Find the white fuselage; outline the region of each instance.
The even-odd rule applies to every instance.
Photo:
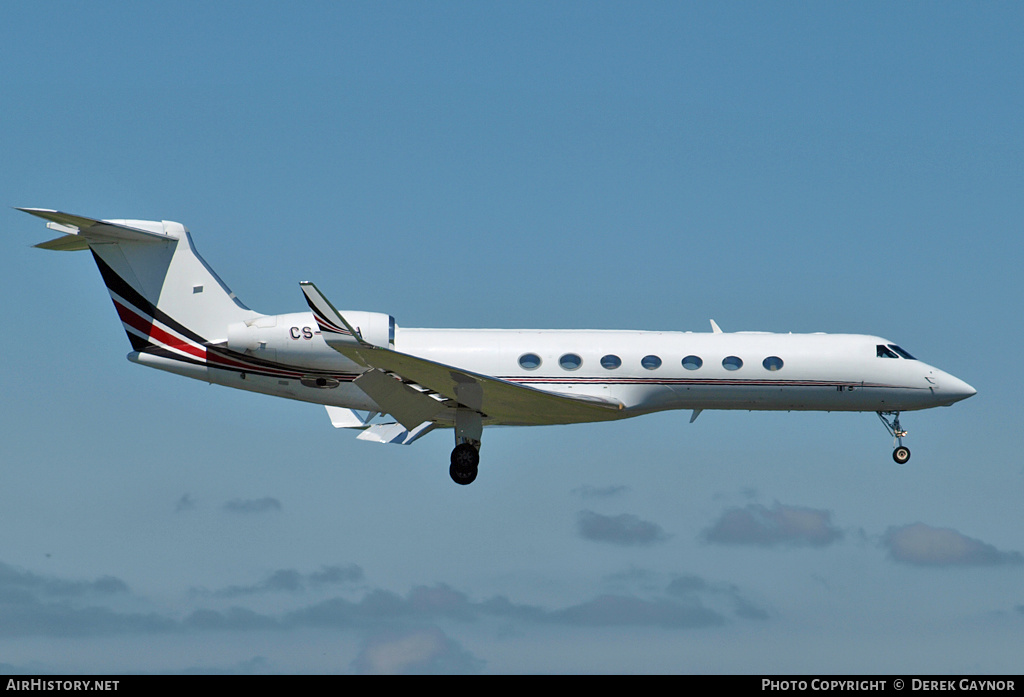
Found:
[[[394,328],[394,350],[542,390],[619,401],[624,407],[614,419],[671,409],[699,410],[706,409],[859,411],[903,411],[949,405],[976,393],[966,382],[923,362],[895,355],[880,357],[876,348],[893,345],[880,337],[840,334],[783,334],[756,332],[714,333],[593,330],[539,330]],[[383,411],[351,381],[365,369],[330,348],[322,339],[311,313],[277,315],[275,325],[245,354],[294,369],[274,374],[185,364],[146,354],[132,354],[132,360],[218,384],[299,400],[368,411]],[[316,387],[310,378],[327,374],[336,380],[330,388]],[[552,421],[534,421],[525,413],[520,421],[487,422],[527,425]],[[523,362],[524,355],[540,360]]]
[[[951,404],[975,392],[966,383],[918,360],[876,357],[876,346],[892,343],[872,336],[827,334],[716,333],[568,330],[457,330],[413,329],[398,332],[395,349],[547,390],[619,400],[630,415],[669,409],[713,409],[879,411],[911,410]],[[518,357],[529,353],[540,357],[540,365],[532,370],[519,366]],[[579,368],[565,369],[559,359],[568,353],[580,357]],[[602,357],[616,356],[622,364],[612,369],[602,367]]]

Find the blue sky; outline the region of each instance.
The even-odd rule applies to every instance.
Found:
[[[302,3],[43,3],[5,6],[0,27],[0,178],[6,246],[0,279],[7,301],[3,395],[4,484],[0,491],[0,670],[20,672],[807,672],[962,673],[1017,672],[1024,619],[1024,469],[1018,395],[1007,371],[1019,357],[1024,173],[1022,9],[1013,3]],[[890,439],[874,415],[705,412],[694,425],[678,412],[613,424],[487,431],[478,482],[462,489],[448,479],[449,433],[434,433],[408,448],[372,445],[331,428],[323,409],[204,385],[129,364],[129,346],[90,258],[31,249],[49,232],[12,206],[49,207],[93,217],[179,220],[190,228],[199,251],[249,307],[271,314],[305,309],[297,282],[312,279],[340,306],[388,312],[403,326],[620,328],[707,331],[712,317],[726,330],[861,332],[882,335],[978,388],[977,396],[952,408],[905,414],[913,460],[894,466]]]

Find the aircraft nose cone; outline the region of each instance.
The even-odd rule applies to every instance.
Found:
[[[964,381],[951,375],[947,375],[940,383],[941,393],[948,398],[950,404],[959,401],[966,399],[978,393],[973,387]]]
[[[965,399],[969,397],[973,396],[977,393],[976,389],[964,381],[957,379],[957,394],[962,395],[961,399]]]

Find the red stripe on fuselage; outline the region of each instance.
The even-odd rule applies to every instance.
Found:
[[[135,329],[151,339],[161,343],[168,348],[186,353],[205,362],[207,357],[206,348],[195,346],[181,339],[158,327],[153,323],[116,300],[113,301],[123,323]]]

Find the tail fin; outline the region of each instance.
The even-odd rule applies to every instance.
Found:
[[[187,229],[179,223],[169,221],[99,220],[43,209],[20,208],[25,212],[50,221],[46,226],[63,233],[62,237],[35,246],[64,252],[90,249],[134,350],[205,365],[207,346],[226,341],[228,325],[260,316],[243,305],[196,252]]]

